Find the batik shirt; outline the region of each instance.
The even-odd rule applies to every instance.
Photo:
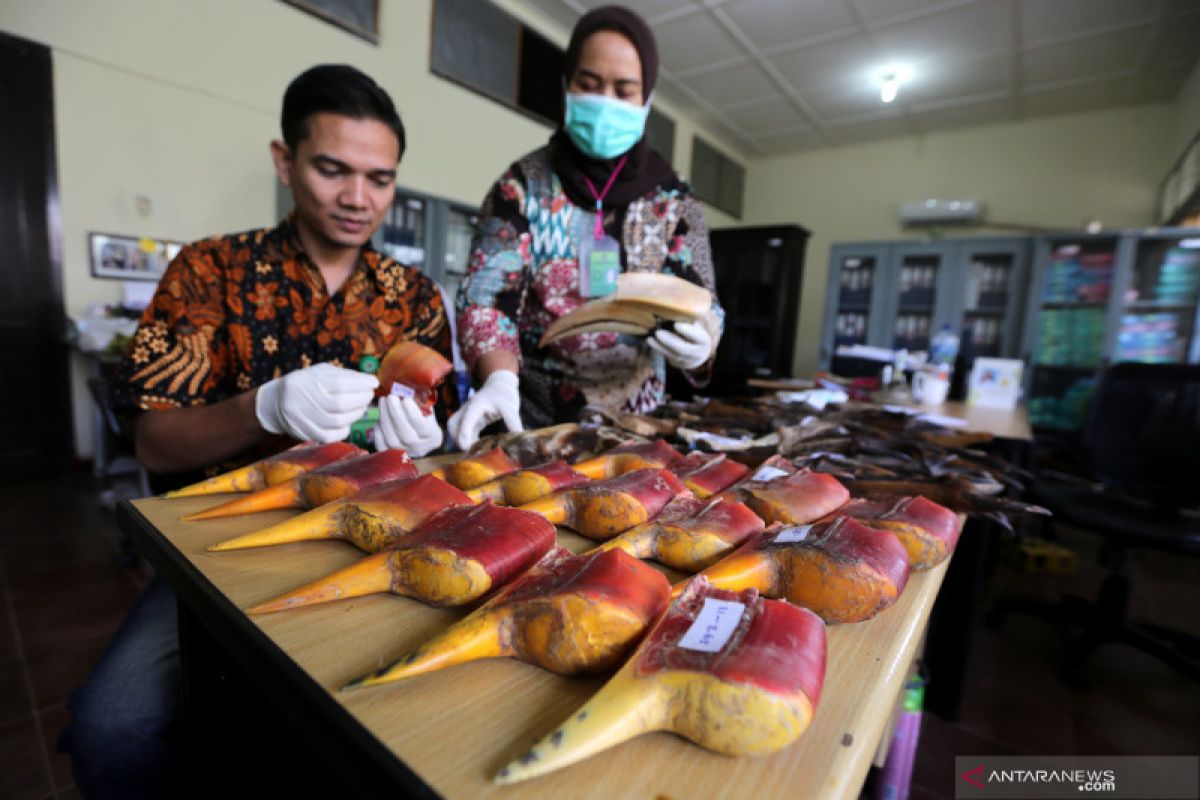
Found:
[[[549,164],[549,151],[545,147],[521,159],[493,186],[484,202],[480,226],[472,245],[467,276],[460,287],[457,303],[459,345],[469,368],[485,353],[500,349],[514,353],[521,361],[522,415],[527,426],[569,420],[573,411],[588,403],[612,410],[647,412],[663,402],[666,366],[661,355],[645,345],[645,338],[600,331],[570,336],[539,349],[538,342],[549,324],[585,302],[579,291],[578,243],[594,235],[595,211],[573,205]],[[717,302],[707,228],[699,202],[683,180],[676,180],[621,208],[604,209],[602,223],[606,234],[619,242],[622,271],[665,272],[713,290],[714,304],[702,322],[716,342],[720,338],[724,314]],[[695,385],[706,383],[711,364],[686,374]]]
[[[415,268],[403,266],[366,245],[357,266],[340,289],[331,296],[317,267],[303,250],[294,230],[294,216],[277,227],[208,239],[184,247],[165,272],[116,375],[113,387],[113,406],[124,411],[165,409],[213,404],[266,383],[289,372],[320,363],[372,372],[389,348],[400,340],[415,340],[451,357],[451,333],[438,286]],[[443,414],[454,406],[453,387],[447,383],[439,400]]]

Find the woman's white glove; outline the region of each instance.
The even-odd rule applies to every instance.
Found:
[[[482,386],[474,394],[448,421],[449,432],[461,449],[468,450],[476,443],[483,428],[498,419],[503,419],[509,431],[518,432],[524,430],[520,417],[520,400],[517,374],[509,370],[497,370],[489,375]]]
[[[662,354],[670,365],[682,370],[692,370],[701,366],[711,357],[712,337],[700,323],[676,322],[674,326],[674,332],[667,330],[659,330],[648,341],[649,346]]]
[[[323,363],[294,371],[258,387],[255,403],[256,416],[261,426],[270,433],[287,435],[299,440],[325,443],[343,440],[349,435],[352,423],[360,418],[371,401],[378,382],[376,376]]]
[[[413,399],[390,395],[379,400],[380,417],[379,424],[375,431],[375,445],[377,450],[394,449],[405,449],[412,457],[421,457],[440,446],[443,440],[443,432],[434,414],[425,415]]]

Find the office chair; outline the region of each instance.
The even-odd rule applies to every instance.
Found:
[[[1093,600],[1067,596],[1057,605],[1011,599],[998,600],[989,615],[989,623],[998,624],[1009,611],[1052,618],[1069,631],[1064,676],[1071,685],[1085,683],[1085,662],[1099,646],[1116,641],[1143,651],[1200,680],[1200,642],[1194,636],[1157,625],[1128,619],[1130,580],[1125,554],[1133,548],[1149,548],[1182,555],[1200,555],[1200,365],[1120,363],[1107,368],[1098,382],[1082,441],[1087,480],[1055,473],[1041,475],[1032,485],[1031,501],[1050,509],[1055,517],[1047,524],[1063,523],[1103,537],[1101,563],[1107,570],[1097,597]]]

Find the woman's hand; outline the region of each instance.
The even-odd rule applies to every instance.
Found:
[[[700,367],[710,358],[714,339],[700,323],[676,322],[674,326],[674,332],[667,330],[659,330],[648,341],[648,345],[662,354],[670,365],[682,370],[691,370]]]
[[[509,431],[523,431],[520,415],[519,381],[516,372],[500,369],[489,374],[483,384],[475,393],[448,421],[448,428],[452,437],[463,450],[469,450],[478,440],[480,431],[496,419],[503,419]]]

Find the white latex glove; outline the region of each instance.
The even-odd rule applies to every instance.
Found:
[[[379,402],[380,420],[375,433],[375,445],[377,450],[394,449],[405,449],[411,457],[421,457],[440,446],[443,440],[443,432],[434,413],[426,415],[412,399],[392,395],[381,398]]]
[[[375,376],[323,363],[294,371],[260,386],[255,401],[256,416],[261,426],[270,433],[288,435],[299,440],[325,443],[343,440],[349,435],[351,424],[360,418],[371,401],[379,382]]]
[[[682,370],[689,370],[698,368],[708,360],[711,354],[712,337],[700,323],[676,322],[674,326],[674,332],[667,330],[659,330],[648,341],[649,346],[662,354],[670,365]]]
[[[508,370],[497,370],[489,375],[482,386],[474,394],[448,421],[448,430],[461,449],[468,450],[477,442],[481,429],[498,419],[503,419],[509,431],[518,432],[524,430],[520,417],[520,400],[517,374]]]

